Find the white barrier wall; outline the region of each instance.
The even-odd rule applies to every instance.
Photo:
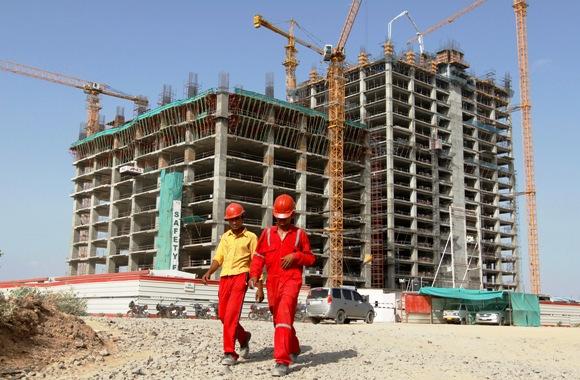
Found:
[[[540,301],[540,317],[542,326],[557,326],[580,327],[580,304],[557,302],[552,302]]]
[[[137,272],[84,276],[77,276],[52,279],[43,279],[43,281],[17,281],[0,283],[0,291],[7,291],[19,287],[32,287],[48,291],[72,291],[79,297],[87,301],[87,314],[125,315],[129,309],[128,305],[132,300],[139,305],[147,305],[150,314],[156,314],[156,304],[168,305],[172,303],[181,306],[185,306],[187,315],[193,315],[193,304],[198,303],[204,306],[218,302],[218,281],[210,281],[206,286],[198,279],[193,279],[189,273],[173,271],[167,274],[156,271]],[[248,289],[242,311],[242,318],[247,317],[251,306],[255,301],[255,289]],[[308,293],[308,287],[301,290],[298,302],[304,302]],[[266,297],[261,306],[268,306]],[[265,295],[267,297],[267,291],[264,287]]]
[[[374,307],[375,313],[375,322],[395,323],[395,318],[397,293],[384,293],[382,289],[357,289],[358,293],[369,298],[369,303]]]

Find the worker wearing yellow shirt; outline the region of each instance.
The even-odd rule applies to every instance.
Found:
[[[223,325],[223,336],[224,356],[221,363],[225,365],[232,365],[236,364],[239,356],[246,358],[249,354],[249,342],[252,334],[244,330],[239,321],[245,295],[247,290],[251,258],[255,251],[257,243],[257,236],[245,228],[243,222],[245,210],[240,204],[232,203],[226,207],[225,217],[231,229],[223,234],[210,267],[201,279],[205,285],[212,274],[221,266],[218,296],[219,302],[218,309],[219,317]],[[256,299],[259,303],[264,299],[263,288],[259,282],[256,294]],[[235,352],[235,343],[236,339],[240,344],[240,356]]]

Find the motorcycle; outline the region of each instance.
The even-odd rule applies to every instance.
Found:
[[[304,322],[307,318],[308,317],[305,304],[300,303],[300,304],[297,305],[294,319],[296,320],[294,321]]]
[[[203,307],[201,304],[197,303],[193,305],[194,313],[194,317],[200,319],[209,319],[211,311],[209,307]]]
[[[210,313],[209,318],[212,319],[219,319],[219,316],[218,303],[210,303],[209,305]]]
[[[186,316],[185,310],[185,306],[179,306],[172,303],[166,306],[159,303],[155,306],[158,312],[158,316],[164,318],[185,318]]]
[[[250,307],[250,310],[248,314],[248,318],[251,320],[261,320],[270,321],[272,320],[272,316],[268,307],[260,307],[256,304],[252,304]]]
[[[185,313],[186,307],[184,306],[180,306],[172,304],[171,303],[170,308],[171,308],[169,314],[170,312],[170,318],[186,318],[186,311]]]
[[[127,311],[126,316],[128,317],[147,318],[149,314],[148,311],[148,306],[146,305],[140,305],[136,304],[133,300],[129,304],[129,311]]]

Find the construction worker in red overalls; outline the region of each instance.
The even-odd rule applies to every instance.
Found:
[[[273,215],[276,219],[276,226],[264,230],[261,235],[251,264],[250,275],[250,286],[257,283],[265,264],[267,275],[266,281],[268,302],[272,314],[275,327],[274,342],[274,357],[276,364],[272,371],[272,376],[283,376],[287,374],[289,364],[295,361],[297,356],[300,352],[299,342],[293,325],[299,292],[302,285],[302,272],[304,266],[312,266],[315,262],[315,257],[311,251],[309,239],[305,231],[294,226],[292,218],[295,211],[295,204],[293,198],[285,193],[276,198],[273,207]]]
[[[239,321],[245,295],[247,290],[251,258],[255,250],[257,242],[257,236],[245,228],[243,223],[244,209],[240,204],[232,203],[226,207],[225,217],[231,229],[223,234],[210,267],[201,279],[205,285],[212,275],[220,266],[221,268],[218,296],[218,314],[223,326],[223,338],[224,356],[221,362],[224,365],[235,365],[239,357],[246,358],[249,354],[249,342],[252,334],[244,330]],[[261,302],[264,298],[261,281],[257,281],[256,301]],[[240,355],[235,352],[235,343],[236,339],[240,344]]]

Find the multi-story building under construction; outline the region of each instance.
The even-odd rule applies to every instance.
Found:
[[[384,58],[372,61],[362,54],[358,64],[346,69],[346,110],[344,207],[345,211],[344,262],[345,283],[383,288],[417,290],[419,286],[430,285],[513,290],[519,285],[514,167],[509,103],[511,94],[509,83],[497,84],[492,77],[478,78],[466,72],[468,66],[459,50],[452,47],[417,60],[411,51],[398,57],[387,44]],[[313,74],[292,93],[294,104],[246,91],[217,90],[173,102],[79,141],[72,146],[75,157],[73,239],[69,264],[71,274],[127,271],[145,268],[172,268],[202,274],[208,267],[225,225],[223,219],[226,202],[241,202],[247,210],[246,225],[256,233],[272,223],[271,206],[275,196],[286,191],[297,199],[297,225],[308,230],[318,262],[304,274],[308,285],[326,285],[329,273],[327,233],[329,201],[327,118],[327,88],[323,79]],[[174,200],[180,201],[178,230],[169,228],[177,219],[171,215]]]
[[[515,176],[512,147],[512,132],[509,108],[511,93],[509,81],[499,86],[492,77],[481,79],[465,72],[468,67],[461,52],[455,46],[445,49],[432,56],[422,55],[418,61],[412,51],[399,56],[393,53],[392,45],[386,44],[384,58],[370,62],[367,54],[361,53],[358,64],[346,69],[346,119],[367,124],[370,134],[372,185],[372,287],[416,290],[423,285],[493,289],[516,289],[519,283],[516,232]],[[300,84],[293,95],[297,103],[326,113],[328,92],[324,80],[312,72],[309,81]]]
[[[288,193],[295,198],[297,207],[296,224],[308,231],[313,251],[317,258],[316,266],[305,270],[306,284],[326,285],[329,272],[327,232],[329,201],[327,118],[321,112],[241,89],[231,92],[223,85],[220,90],[210,90],[187,99],[169,103],[145,113],[126,123],[118,120],[115,126],[80,140],[71,146],[75,157],[73,235],[69,265],[70,274],[110,273],[143,269],[177,269],[201,275],[208,269],[220,238],[227,224],[224,220],[225,206],[230,202],[240,202],[246,209],[245,222],[248,228],[259,235],[261,229],[272,225],[272,203],[277,194]],[[370,164],[367,156],[368,134],[364,125],[349,121],[345,130],[345,227],[349,231],[345,238],[344,278],[346,284],[370,286],[370,264],[364,265],[364,256],[370,256]]]

